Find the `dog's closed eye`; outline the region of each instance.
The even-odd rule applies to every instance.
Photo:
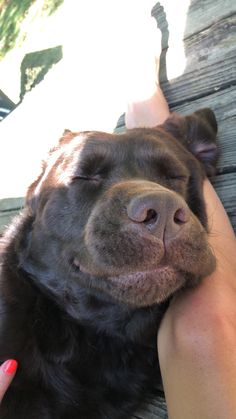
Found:
[[[100,183],[101,181],[102,180],[100,175],[84,175],[80,174],[82,175],[77,175],[73,176],[72,181],[73,182],[78,181],[82,181],[94,183]]]
[[[185,175],[178,175],[175,174],[167,176],[168,179],[173,180],[187,182],[189,178],[189,176]]]
[[[99,185],[102,182],[103,178],[100,174],[77,174],[72,177],[72,182],[80,182],[80,181],[87,184]]]
[[[83,175],[82,174],[80,175],[73,176],[72,180],[89,180],[87,181],[93,180],[97,180],[97,178],[98,177],[94,176]]]

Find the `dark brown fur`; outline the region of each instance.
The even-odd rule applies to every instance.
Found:
[[[187,117],[173,116],[162,126],[151,129],[135,129],[121,135],[115,135],[97,132],[73,133],[66,131],[58,147],[51,151],[40,176],[29,188],[25,209],[6,234],[2,259],[0,294],[0,361],[13,357],[19,361],[19,371],[0,408],[0,419],[127,419],[143,399],[151,393],[159,379],[156,344],[156,335],[159,322],[170,297],[182,287],[193,286],[215,269],[215,261],[207,241],[207,219],[203,198],[202,185],[205,174],[213,174],[216,158],[216,122],[212,111],[205,109]]]

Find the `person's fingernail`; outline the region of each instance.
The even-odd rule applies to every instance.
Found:
[[[5,361],[2,367],[4,373],[11,374],[15,373],[15,372],[17,368],[18,364],[16,360],[12,359],[13,360],[9,360]]]

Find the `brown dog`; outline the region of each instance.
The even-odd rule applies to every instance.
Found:
[[[207,220],[201,185],[206,174],[213,174],[217,155],[215,140],[217,128],[214,114],[207,108],[187,117],[171,116],[164,125],[151,129],[135,129],[121,135],[115,135],[97,132],[77,133],[66,131],[58,147],[51,151],[40,176],[29,188],[25,209],[6,236],[1,275],[0,302],[2,316],[0,332],[0,356],[2,360],[12,357],[19,361],[20,369],[0,408],[0,419],[76,419],[128,418],[142,399],[152,391],[158,378],[156,347],[156,334],[158,325],[169,298],[182,287],[192,286],[214,270],[215,261],[207,240]]]

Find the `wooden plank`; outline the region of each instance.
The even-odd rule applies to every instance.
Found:
[[[187,39],[184,45],[185,54],[187,58],[183,74],[178,77],[168,81],[165,68],[166,64],[165,60],[161,60],[161,82],[164,93],[170,106],[175,106],[187,100],[193,100],[236,83],[236,15],[216,23],[210,28],[201,33]],[[176,45],[173,45],[170,50],[174,49]]]
[[[10,223],[12,220],[19,212],[23,207],[24,203],[24,198],[20,197],[16,197],[18,198],[8,198],[0,200],[0,234],[2,234],[6,228]]]
[[[208,28],[218,22],[236,13],[236,5],[235,1],[229,0],[225,0],[222,5],[222,1],[210,0],[187,0],[183,0],[180,2],[175,2],[168,0],[162,0],[153,7],[152,14],[156,20],[159,28],[164,30],[167,35],[167,29],[171,38],[174,34],[175,36],[176,26],[185,24],[182,33],[183,35],[181,39],[186,39]],[[167,48],[169,36],[165,36],[162,45],[163,49]]]
[[[217,92],[210,95],[201,97],[197,99],[193,102],[188,100],[184,103],[180,105],[172,106],[170,110],[178,112],[184,115],[186,115],[198,109],[205,107],[210,107],[215,113],[218,121],[222,121],[226,119],[230,120],[229,119],[236,116],[236,108],[235,104],[236,86],[231,86],[226,89]]]
[[[0,212],[0,235],[3,234],[6,229],[10,224],[14,217],[18,214],[19,214],[20,209],[16,210],[13,210],[4,212]]]
[[[185,38],[190,37],[190,36],[199,32],[221,20],[236,13],[236,4],[234,0],[224,0],[224,2],[220,1],[212,0],[192,0],[190,6],[188,10],[188,14],[186,22],[185,33]]]
[[[192,69],[189,65],[185,70],[184,74],[170,82],[161,80],[161,85],[165,96],[168,102],[170,107],[180,105],[186,101],[195,100],[202,96],[205,96],[228,87],[231,85],[235,85],[236,53],[236,47],[235,51],[227,57],[224,56],[220,59],[211,64],[200,67],[196,65]],[[235,41],[234,40],[236,46],[236,39]]]
[[[0,211],[2,212],[10,210],[19,209],[23,207],[24,203],[24,198],[20,197],[15,197],[17,198],[5,198],[0,200]]]
[[[236,14],[235,14],[217,22],[207,29],[185,40],[184,47],[185,45],[185,52],[187,59],[187,68],[191,68],[204,66],[205,62],[208,65],[213,64],[219,59],[225,63],[225,58],[230,57],[235,56],[235,44],[236,34],[235,30],[236,24]]]

